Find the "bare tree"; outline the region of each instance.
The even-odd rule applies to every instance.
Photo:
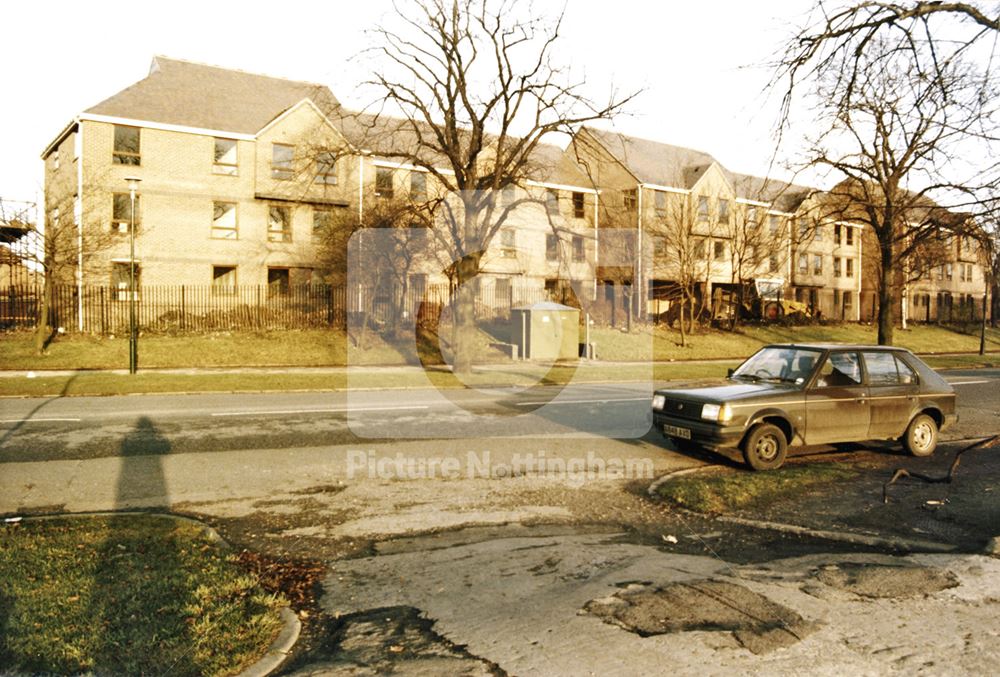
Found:
[[[933,72],[923,71],[910,51],[900,49],[899,45],[876,35],[864,40],[859,52],[841,50],[822,63],[813,83],[815,112],[822,131],[809,141],[805,163],[830,170],[844,178],[829,194],[829,205],[839,220],[865,224],[877,242],[878,343],[892,344],[894,323],[893,302],[902,283],[899,264],[920,251],[929,240],[939,237],[942,228],[951,234],[960,233],[967,221],[942,217],[947,213],[934,198],[941,200],[952,210],[986,204],[980,195],[996,177],[982,172],[972,176],[955,177],[949,169],[957,162],[969,130],[979,125],[983,109],[980,103],[982,81],[974,77],[961,54],[935,63]]]
[[[447,248],[455,263],[457,285],[455,371],[469,372],[474,324],[474,302],[471,282],[479,274],[483,253],[515,207],[494,199],[500,190],[511,185],[525,185],[534,170],[533,151],[550,135],[569,132],[586,122],[614,117],[632,97],[611,91],[604,102],[590,100],[583,92],[584,81],[553,62],[563,16],[551,21],[527,16],[528,9],[511,0],[429,0],[396,4],[399,25],[379,27],[371,34],[380,69],[371,82],[379,91],[383,110],[404,116],[398,124],[378,125],[385,135],[372,144],[377,154],[425,169],[449,194],[441,209]]]

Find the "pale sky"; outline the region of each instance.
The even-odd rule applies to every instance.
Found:
[[[378,23],[393,7],[388,0],[347,2],[182,0],[166,3],[37,1],[6,4],[4,40],[0,41],[0,63],[4,64],[5,95],[2,154],[0,158],[0,198],[34,200],[42,191],[41,151],[76,114],[144,77],[155,54],[325,84],[350,108],[365,105],[355,86],[365,78],[365,60],[351,59],[365,48],[364,30]],[[760,65],[773,55],[813,4],[810,0],[734,1],[568,0],[559,57],[584,74],[595,96],[606,92],[612,81],[620,90],[646,90],[614,127],[620,132],[707,151],[731,170],[762,175],[768,171],[777,101],[764,99],[761,93],[771,73]],[[536,8],[557,9],[557,4],[536,0]]]

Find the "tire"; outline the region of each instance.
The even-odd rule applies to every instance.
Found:
[[[932,455],[936,449],[938,433],[938,427],[934,419],[926,414],[918,414],[909,424],[901,440],[905,450],[912,455],[918,457],[924,457]]]
[[[744,459],[749,466],[756,471],[771,470],[776,469],[782,465],[787,455],[787,441],[782,430],[773,424],[762,423],[753,427],[742,443],[742,450]]]

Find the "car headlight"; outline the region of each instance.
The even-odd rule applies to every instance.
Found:
[[[720,405],[716,404],[704,404],[702,410],[701,417],[706,420],[715,421],[722,423],[728,423],[732,418],[732,408],[727,404]]]
[[[655,394],[652,399],[652,409],[657,410],[662,410],[665,404],[665,396],[661,394]]]

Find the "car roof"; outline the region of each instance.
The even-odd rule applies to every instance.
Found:
[[[814,350],[863,350],[867,351],[876,350],[881,350],[903,352],[909,352],[906,348],[895,346],[874,345],[866,344],[830,343],[777,343],[764,346],[766,348],[794,348]]]

